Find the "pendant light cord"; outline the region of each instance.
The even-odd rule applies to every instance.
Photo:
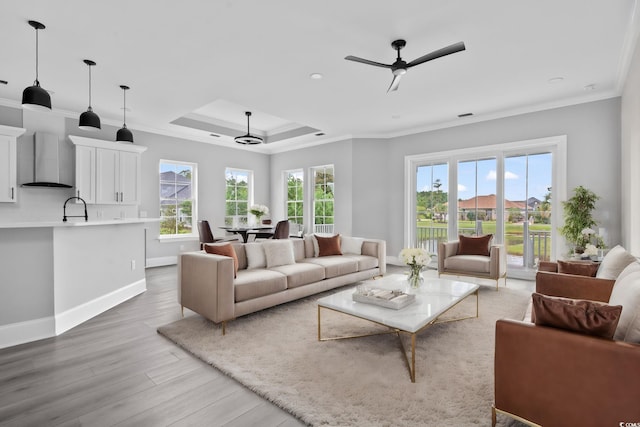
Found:
[[[126,127],[126,89],[123,89],[124,100],[123,117],[123,127]]]
[[[39,83],[38,74],[39,62],[38,57],[39,59],[39,50],[38,46],[39,46],[38,32],[38,28],[35,28],[36,36],[36,78],[34,82],[34,86],[40,86]]]
[[[92,97],[91,84],[91,65],[89,65],[89,109],[91,109],[91,101]]]

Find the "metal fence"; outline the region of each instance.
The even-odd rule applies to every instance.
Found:
[[[314,233],[321,233],[332,234],[334,231],[334,224],[314,224]]]
[[[529,231],[527,242],[528,247],[527,251],[528,257],[526,264],[530,267],[538,262],[536,261],[545,261],[550,259],[551,245],[551,231]],[[439,242],[444,241],[448,241],[447,228],[438,227],[418,226],[416,229],[416,236],[415,247],[423,248],[434,254],[437,253],[437,247]],[[525,244],[522,233],[518,234],[510,234],[505,236],[507,250],[509,255],[522,258],[524,257],[522,253],[509,254],[509,245],[521,244]],[[475,228],[462,228],[458,230],[459,234],[468,235],[472,235],[477,232]]]

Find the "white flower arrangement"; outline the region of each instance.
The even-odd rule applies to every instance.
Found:
[[[598,249],[595,245],[588,243],[590,244],[586,244],[583,254],[589,256],[593,256],[598,255]]]
[[[400,257],[405,264],[410,266],[413,268],[421,268],[427,265],[431,260],[431,254],[424,249],[420,248],[404,248],[400,253]]]
[[[255,204],[250,207],[249,212],[258,218],[269,214],[269,209],[266,205]]]

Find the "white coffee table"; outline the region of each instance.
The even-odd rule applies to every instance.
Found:
[[[350,289],[322,298],[318,300],[318,341],[324,341],[355,338],[388,333],[394,333],[399,337],[410,373],[411,381],[415,383],[415,363],[416,335],[431,325],[438,323],[467,319],[478,316],[479,310],[478,285],[470,283],[445,279],[425,277],[425,282],[419,289],[409,291],[416,294],[416,301],[404,308],[397,310],[366,303],[356,302],[351,298],[356,289]],[[364,335],[332,337],[322,337],[321,322],[321,312],[323,308],[364,319],[388,327],[390,331]],[[452,308],[464,299],[472,294],[476,295],[476,315],[442,321],[438,320],[440,316]],[[402,274],[394,274],[377,279],[360,283],[372,287],[392,290],[399,289],[408,292],[407,276]],[[411,362],[407,356],[407,351],[402,340],[401,333],[410,334],[411,342]]]

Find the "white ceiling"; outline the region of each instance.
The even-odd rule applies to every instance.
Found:
[[[395,0],[351,0],[347,1],[255,0],[112,0],[99,2],[84,0],[3,0],[1,17],[0,79],[9,83],[0,87],[0,96],[4,105],[19,105],[22,90],[33,83],[35,75],[35,33],[26,20],[40,20],[47,28],[40,32],[40,83],[52,93],[53,109],[75,115],[86,109],[88,102],[88,70],[82,59],[92,59],[98,63],[92,70],[93,108],[106,124],[122,125],[122,83],[132,87],[127,93],[127,125],[133,129],[151,130],[237,148],[273,152],[349,137],[389,137],[517,113],[611,97],[619,95],[637,33],[636,0],[587,1],[581,0]],[[402,37],[408,44],[400,53],[407,62],[452,43],[464,41],[467,50],[410,68],[396,92],[386,93],[392,78],[390,70],[344,60],[347,54],[389,64],[396,58],[390,43]],[[246,133],[245,111],[252,111],[251,131],[272,141],[256,147],[237,146],[231,137]],[[323,79],[310,79],[311,73],[322,73]],[[458,118],[459,113],[474,112],[472,117]],[[554,77],[563,77],[560,83],[548,83]],[[171,123],[198,124],[191,128]]]

